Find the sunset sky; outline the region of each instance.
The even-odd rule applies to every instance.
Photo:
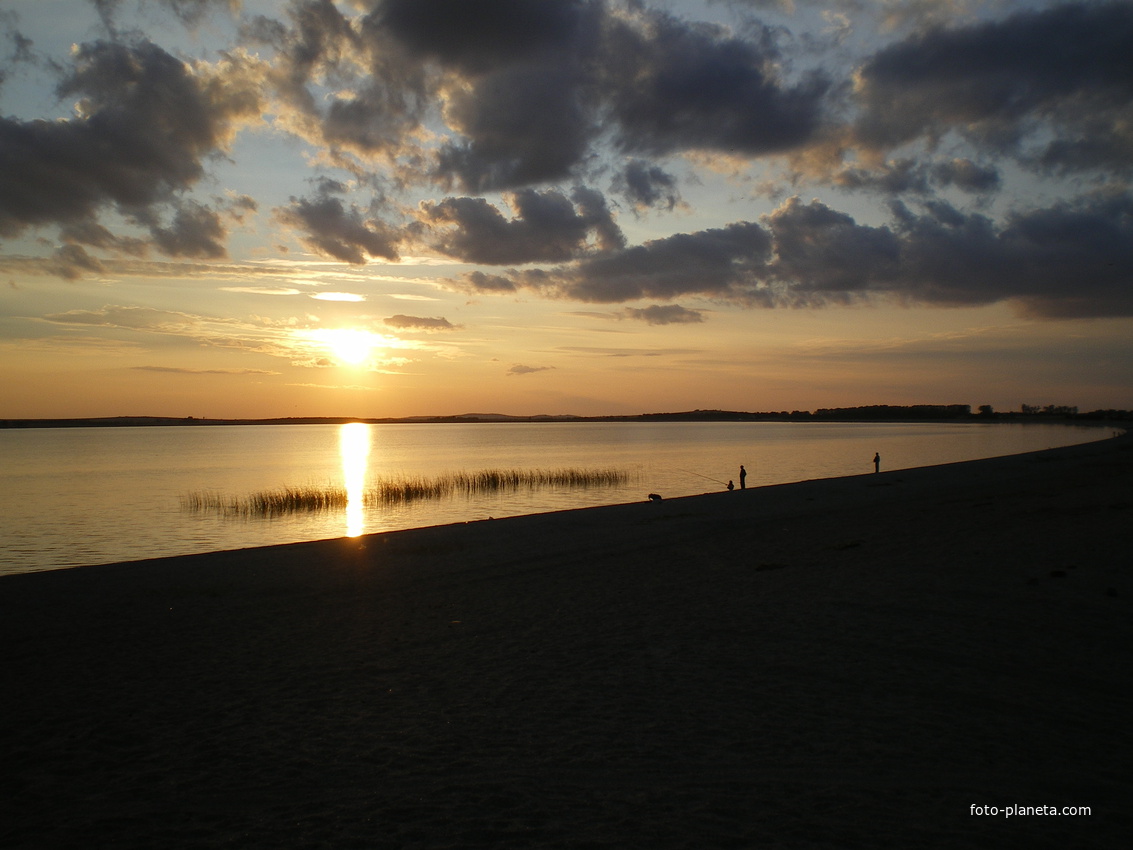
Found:
[[[472,412],[610,414],[716,408],[770,411],[871,404],[958,403],[1017,410],[1021,404],[1133,407],[1133,4],[1020,0],[561,0],[293,0],[0,0],[0,418],[141,415],[219,417],[443,415]]]

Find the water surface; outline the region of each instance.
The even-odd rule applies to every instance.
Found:
[[[0,430],[0,574],[308,540],[640,500],[652,492],[671,497],[721,490],[746,465],[748,487],[872,472],[874,452],[881,454],[883,471],[1030,451],[1109,437],[1108,429],[1073,426],[972,423],[955,424],[709,422],[711,423],[580,423],[383,424],[24,429]],[[630,473],[625,485],[583,489],[550,488],[379,508],[362,507],[360,492],[377,479],[485,469],[551,469],[564,467],[618,467]],[[209,491],[238,497],[276,488],[305,485],[344,487],[354,496],[345,510],[239,520],[181,509],[184,493]]]

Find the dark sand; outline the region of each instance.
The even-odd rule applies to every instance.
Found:
[[[1124,848],[1133,832],[1132,656],[1133,439],[1123,438],[1034,455],[359,538],[0,578],[0,848],[379,847]],[[1008,806],[1090,806],[1089,816],[1003,816]],[[971,805],[1001,807],[1000,816],[972,816]]]

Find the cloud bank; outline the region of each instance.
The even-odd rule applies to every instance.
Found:
[[[1013,304],[1034,317],[1131,316],[1133,117],[1133,6],[1124,2],[1011,2],[975,6],[968,16],[939,4],[907,4],[899,17],[859,4],[841,4],[823,33],[806,32],[781,3],[734,3],[731,23],[705,21],[633,1],[383,0],[355,3],[297,0],[271,16],[251,14],[234,0],[167,0],[158,4],[195,31],[233,32],[230,41],[191,59],[127,25],[134,2],[101,0],[95,4],[104,32],[60,58],[41,55],[9,14],[0,81],[32,68],[51,75],[67,117],[6,114],[0,126],[0,240],[41,236],[54,246],[45,267],[70,280],[102,272],[108,258],[157,256],[209,261],[227,257],[234,229],[253,221],[321,256],[353,266],[398,261],[410,251],[480,267],[449,279],[449,286],[488,295],[520,292],[592,304],[700,298],[745,307],[810,307],[878,300],[927,305]],[[272,205],[216,184],[242,133],[269,132],[303,145],[312,173],[297,175],[286,201]],[[760,216],[682,230],[693,184],[677,176],[706,166],[733,175],[768,203]],[[703,312],[660,304],[629,307],[635,318],[659,325],[703,320]],[[628,239],[618,211],[670,227],[667,234]],[[885,204],[866,220],[852,200]]]

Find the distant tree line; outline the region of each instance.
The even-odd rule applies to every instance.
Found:
[[[515,416],[499,414],[469,414],[454,416],[386,418],[318,417],[259,419],[230,419],[154,417],[135,416],[73,419],[0,419],[0,428],[184,426],[279,424],[338,424],[347,422],[388,423],[449,423],[612,421],[868,421],[1029,421],[1049,419],[1076,421],[1133,421],[1133,411],[1109,409],[1080,413],[1078,407],[1061,405],[1022,405],[1018,411],[996,413],[991,405],[980,405],[975,415],[967,404],[876,405],[838,408],[822,408],[815,411],[785,411],[753,412],[697,409],[692,411],[609,416]]]
[[[964,404],[934,405],[930,404],[919,404],[906,406],[884,405],[875,405],[847,408],[818,409],[812,416],[817,419],[864,420],[916,419],[930,419],[934,420],[967,418],[971,416],[971,406]]]

